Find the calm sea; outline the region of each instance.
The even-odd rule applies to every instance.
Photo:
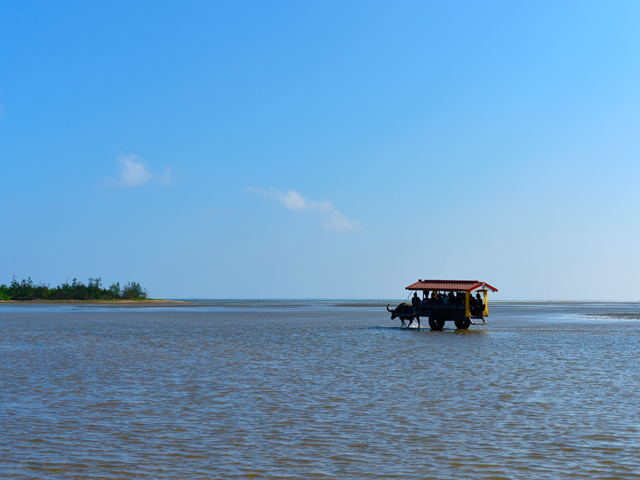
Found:
[[[640,313],[640,304],[493,304],[488,325],[458,332],[449,323],[443,332],[404,330],[381,306],[291,302],[168,308],[111,308],[86,306],[0,305],[0,478],[147,479],[273,478],[532,479],[585,478],[611,479],[640,478],[640,320],[605,318],[588,313]]]

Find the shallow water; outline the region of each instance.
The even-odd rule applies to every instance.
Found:
[[[640,304],[493,304],[488,325],[457,332],[449,322],[443,332],[401,330],[382,307],[337,307],[329,303],[287,304],[181,308],[119,308],[76,306],[0,306],[0,478],[418,478],[422,479],[499,478],[640,478],[640,381],[638,353],[640,322],[584,316],[601,312],[640,313]]]

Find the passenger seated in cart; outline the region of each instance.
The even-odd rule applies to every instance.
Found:
[[[478,318],[482,318],[484,312],[485,306],[480,296],[480,293],[476,293],[476,297],[471,296],[469,302],[471,313],[473,317]]]

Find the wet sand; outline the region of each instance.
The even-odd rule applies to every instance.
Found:
[[[607,318],[625,320],[640,320],[640,313],[619,313],[614,312],[610,313],[601,313],[587,314],[587,316],[603,318]]]

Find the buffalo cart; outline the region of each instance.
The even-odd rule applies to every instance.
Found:
[[[470,325],[483,325],[487,323],[485,319],[488,315],[487,295],[488,291],[497,292],[498,290],[485,282],[462,280],[420,280],[405,289],[413,292],[414,294],[409,302],[403,302],[393,309],[386,308],[392,314],[391,319],[399,318],[404,328],[404,322],[408,321],[407,328],[416,320],[420,330],[420,318],[428,318],[430,329],[435,330],[442,330],[446,321],[453,321],[458,329],[468,329]]]

